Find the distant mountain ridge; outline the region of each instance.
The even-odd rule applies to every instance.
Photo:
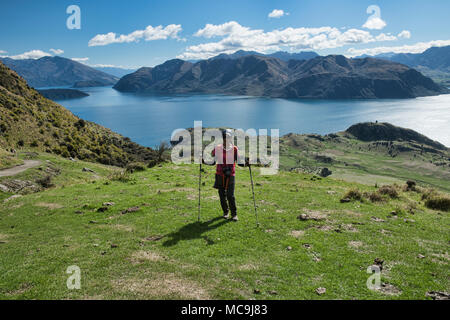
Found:
[[[45,57],[38,59],[33,59],[17,60],[9,58],[1,58],[0,60],[8,67],[15,71],[27,81],[30,86],[38,88],[57,86],[71,86],[80,81],[95,81],[101,85],[112,85],[116,83],[119,78],[75,61],[62,57],[56,56],[54,57]]]
[[[178,59],[170,60],[153,68],[142,68],[131,74],[125,76],[113,87],[119,91],[128,92],[147,92],[171,94],[176,93],[201,93],[224,94],[289,98],[353,99],[398,98],[412,98],[420,96],[437,95],[448,91],[417,71],[406,66],[393,62],[373,58],[357,59],[348,59],[343,56],[333,55],[324,57],[320,56],[307,60],[292,60],[286,61],[276,58],[257,55],[245,55],[239,58],[231,59],[215,58],[192,63]]]
[[[393,53],[386,53],[374,56],[372,57],[400,63],[416,69],[428,76],[439,81],[446,82],[450,85],[450,46],[443,47],[432,47],[422,53],[413,54],[411,53],[401,53],[397,54]],[[362,57],[368,57],[366,55]]]
[[[210,59],[214,60],[219,59],[236,59],[247,56],[253,55],[277,58],[284,61],[295,60],[308,60],[320,56],[316,53],[311,51],[307,51],[295,53],[291,53],[283,51],[279,51],[271,54],[264,54],[254,51],[249,51],[239,50],[232,54],[221,54]]]
[[[111,67],[106,66],[102,67],[92,67],[95,69],[100,71],[114,76],[120,78],[128,74],[135,72],[138,69],[128,69],[116,67]]]

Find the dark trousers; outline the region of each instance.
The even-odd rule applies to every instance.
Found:
[[[219,175],[216,175],[216,179],[214,187],[218,190],[221,206],[224,214],[227,214],[230,210],[232,216],[236,216],[237,214],[236,202],[234,194],[235,186],[235,177],[231,177],[225,178]]]

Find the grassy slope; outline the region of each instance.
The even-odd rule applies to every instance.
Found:
[[[403,183],[409,179],[415,180],[419,185],[430,186],[450,192],[450,151],[437,151],[440,153],[422,152],[409,142],[394,141],[391,147],[381,145],[381,142],[365,142],[350,138],[340,132],[337,139],[322,137],[323,141],[304,135],[294,135],[281,137],[280,143],[281,167],[287,170],[300,167],[312,171],[318,167],[327,167],[333,172],[332,177],[370,185],[380,184]],[[333,159],[332,163],[321,162],[316,156],[320,155]],[[412,150],[402,151],[402,147],[412,148]]]
[[[0,169],[10,168],[23,163],[20,159],[19,159],[13,154],[5,150],[0,148]]]
[[[155,152],[151,149],[140,146],[102,126],[80,119],[63,107],[50,100],[44,98],[35,90],[29,87],[26,82],[13,71],[0,63],[0,149],[34,149],[60,155],[67,158],[71,157],[106,164],[121,166],[133,161],[148,161],[155,158]]]
[[[449,291],[448,266],[448,250],[450,220],[448,214],[425,209],[416,192],[402,193],[400,199],[374,204],[366,201],[341,204],[339,200],[348,189],[355,186],[363,191],[375,190],[372,186],[353,184],[328,178],[318,180],[309,174],[282,172],[277,176],[263,177],[256,174],[256,194],[261,228],[255,228],[249,176],[247,169],[238,168],[237,199],[241,222],[235,223],[222,221],[216,191],[212,189],[214,169],[208,166],[202,180],[207,183],[202,188],[202,223],[196,223],[197,203],[198,167],[193,165],[178,166],[167,164],[134,174],[129,182],[109,181],[107,177],[113,168],[79,162],[73,162],[49,155],[39,155],[44,164],[47,159],[63,170],[55,179],[57,187],[0,204],[0,298],[12,299],[23,298],[217,298],[308,299],[320,298],[359,299],[424,299],[427,291]],[[401,295],[388,295],[366,289],[367,268],[376,258],[385,259],[382,281],[393,285],[401,291]],[[80,266],[82,274],[82,290],[67,290],[65,269],[71,265]],[[296,216],[302,213],[326,215],[325,221],[299,221]],[[390,212],[398,207],[406,208],[416,205],[415,214],[403,213],[399,218],[390,218]],[[103,213],[95,210],[110,200],[116,203]],[[122,210],[136,206],[141,208],[137,212],[121,214]],[[80,171],[85,165],[95,170],[96,175]],[[328,291],[319,297],[314,290],[324,286]],[[158,241],[144,240],[157,234],[165,237]],[[291,231],[298,231],[298,238],[291,235]],[[417,254],[422,254],[426,257],[420,260]],[[384,220],[376,223],[374,217]]]

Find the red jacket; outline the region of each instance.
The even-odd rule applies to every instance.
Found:
[[[223,145],[219,145],[214,148],[212,152],[212,156],[215,157],[216,165],[216,174],[224,177],[223,168],[228,165],[231,169],[231,175],[235,177],[235,168],[238,157],[238,147],[234,146],[228,150],[224,150]]]

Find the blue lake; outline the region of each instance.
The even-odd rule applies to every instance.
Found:
[[[109,87],[83,88],[91,96],[72,100],[57,101],[81,118],[98,123],[130,138],[137,143],[147,146],[154,146],[163,140],[169,141],[172,133],[176,129],[193,127],[195,120],[203,121],[203,127],[229,127],[246,129],[280,129],[280,134],[295,133],[314,133],[323,134],[341,131],[358,122],[375,121],[385,121],[396,125],[413,129],[450,147],[450,95],[403,100],[366,100],[344,101],[308,100],[294,100],[215,95],[161,96],[121,93]]]

